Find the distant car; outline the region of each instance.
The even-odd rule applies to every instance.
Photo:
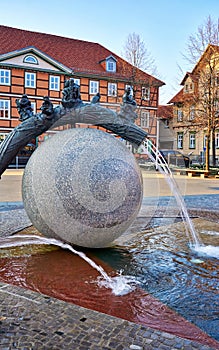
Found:
[[[173,149],[163,149],[159,150],[161,154],[164,158],[166,161],[168,165],[174,165],[176,166],[189,168],[189,167],[191,163],[189,156],[186,156],[179,151],[171,150]]]

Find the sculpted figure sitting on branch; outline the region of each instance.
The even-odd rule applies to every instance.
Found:
[[[69,123],[82,123],[100,126],[120,136],[124,139],[138,146],[139,146],[148,134],[134,123],[137,116],[135,112],[137,105],[135,101],[131,97],[128,89],[123,98],[123,103],[118,114],[114,111],[104,107],[99,104],[100,97],[99,93],[91,103],[83,103],[80,94],[80,86],[75,83],[73,77],[65,82],[65,86],[62,92],[63,94],[62,104],[54,108],[48,96],[44,96],[40,113],[34,114],[29,100],[27,95],[23,95],[20,100],[16,100],[18,111],[20,115],[21,124],[14,128],[0,145],[0,177],[20,150],[32,140],[53,127],[55,127]]]

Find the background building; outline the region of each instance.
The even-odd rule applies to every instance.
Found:
[[[173,106],[171,105],[159,105],[157,113],[157,147],[160,149],[173,149],[174,144],[173,127],[172,129],[173,117]]]
[[[65,80],[73,77],[76,83],[80,85],[81,99],[85,102],[90,102],[98,92],[101,96],[100,103],[105,107],[118,111],[122,102],[122,97],[127,85],[131,86],[138,106],[137,110],[138,116],[136,123],[148,132],[152,141],[156,144],[157,126],[156,120],[160,87],[165,83],[133,66],[114,53],[97,43],[90,42],[53,35],[18,29],[0,25],[0,141],[4,139],[11,130],[20,123],[15,101],[25,93],[30,100],[35,113],[39,112],[44,96],[48,96],[55,106],[61,103],[63,89]],[[48,133],[39,137],[38,141],[43,142],[44,138],[48,137]],[[81,127],[84,125],[69,125],[68,127]]]
[[[219,151],[219,47],[214,45],[208,45],[208,46],[191,72],[187,72],[181,83],[183,87],[169,102],[173,107],[173,123],[174,143],[173,148],[180,150],[184,153],[192,155],[193,162],[204,163],[214,165],[218,165]]]

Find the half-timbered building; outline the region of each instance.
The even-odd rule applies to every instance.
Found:
[[[134,67],[117,55],[98,43],[91,42],[42,33],[8,27],[0,25],[0,141],[4,139],[11,130],[19,124],[19,116],[16,106],[16,102],[24,93],[30,99],[34,112],[38,113],[42,104],[44,96],[48,96],[55,107],[60,104],[65,81],[70,78],[74,78],[75,82],[80,85],[81,100],[89,103],[98,92],[101,96],[100,103],[105,107],[118,111],[122,102],[122,97],[127,86],[131,86],[138,106],[137,111],[138,116],[136,123],[148,132],[152,141],[156,144],[156,119],[159,95],[159,89],[164,83],[158,79]],[[48,134],[40,136],[38,141],[42,142]],[[72,125],[67,127],[81,127],[84,125]]]

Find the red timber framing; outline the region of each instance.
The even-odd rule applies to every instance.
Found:
[[[148,132],[151,139],[156,143],[156,119],[159,95],[159,89],[164,83],[156,78],[132,66],[127,62],[100,44],[48,34],[29,31],[4,26],[0,26],[0,39],[1,43],[0,50],[0,141],[15,127],[20,123],[15,101],[24,94],[28,96],[36,113],[40,111],[44,96],[48,96],[55,106],[61,103],[65,80],[73,77],[80,86],[81,97],[84,102],[90,102],[97,92],[101,94],[100,104],[115,111],[119,111],[125,89],[127,85],[131,86],[138,106],[137,110],[138,118],[135,123]],[[80,128],[84,125],[75,125]]]

